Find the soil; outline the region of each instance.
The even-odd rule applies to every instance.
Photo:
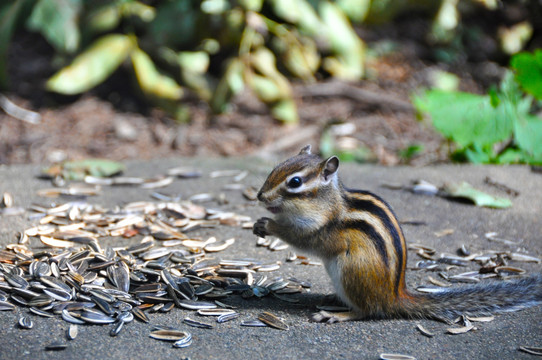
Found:
[[[420,36],[430,24],[426,20],[411,19],[359,32],[373,50],[394,41],[395,50],[376,57],[370,55],[367,66],[367,79],[353,84],[338,83],[323,79],[311,85],[293,83],[301,121],[296,126],[285,126],[272,119],[265,106],[247,91],[237,97],[228,113],[214,116],[205,104],[190,98],[186,103],[190,111],[190,122],[180,124],[166,113],[148,104],[143,97],[134,92],[128,69],[120,69],[104,83],[81,97],[63,97],[43,91],[45,80],[55,72],[52,65],[56,60],[49,45],[38,35],[27,33],[16,34],[9,51],[10,92],[4,94],[15,104],[38,112],[43,119],[36,125],[26,123],[0,112],[0,164],[33,163],[46,163],[91,157],[105,157],[116,160],[160,158],[178,156],[211,156],[258,155],[278,158],[308,143],[318,148],[322,132],[334,123],[350,123],[355,126],[347,133],[338,135],[338,142],[344,146],[363,146],[373,154],[366,160],[388,165],[408,162],[416,165],[448,161],[446,142],[425,122],[418,121],[409,101],[414,91],[429,86],[434,70],[453,71],[461,80],[461,89],[479,93],[502,75],[502,67],[487,58],[472,61],[465,59],[448,64],[436,61],[431,48]],[[422,145],[422,151],[414,156],[406,158],[400,156],[401,151],[413,145]]]

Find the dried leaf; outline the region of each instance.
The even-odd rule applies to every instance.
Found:
[[[481,206],[493,208],[507,208],[512,206],[512,202],[508,199],[504,198],[495,197],[474,188],[467,182],[462,182],[458,184],[454,183],[446,184],[443,189],[444,195],[450,197],[455,198],[466,199],[471,201],[477,206]]]

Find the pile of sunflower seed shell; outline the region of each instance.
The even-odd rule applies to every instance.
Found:
[[[422,270],[436,272],[445,282],[439,280],[432,277],[428,278],[431,283],[436,286],[435,290],[438,291],[438,287],[446,287],[451,285],[451,283],[476,283],[489,278],[499,278],[504,280],[513,277],[524,275],[527,271],[522,268],[510,265],[510,261],[515,262],[527,262],[540,263],[541,259],[524,253],[505,250],[488,250],[476,253],[471,253],[464,244],[457,252],[457,255],[446,253],[442,253],[437,256],[435,249],[419,244],[409,244],[409,249],[416,250],[417,255],[424,259],[417,262],[413,270]],[[457,274],[452,274],[452,270],[470,265],[472,263],[477,264],[480,268],[477,270],[464,272]],[[432,292],[432,288],[419,287],[418,291]]]
[[[523,253],[503,250],[499,251],[491,250],[476,253],[472,253],[464,244],[457,251],[457,255],[446,253],[437,254],[436,249],[422,244],[411,243],[407,246],[411,250],[415,250],[417,255],[424,259],[417,262],[413,270],[418,270],[437,273],[440,278],[430,276],[426,277],[432,285],[428,286],[423,285],[416,288],[417,291],[429,293],[439,292],[455,283],[476,283],[491,278],[504,280],[525,275],[527,270],[508,264],[510,261],[517,262],[527,262],[540,263],[542,259]],[[462,324],[461,326],[448,328],[447,333],[453,335],[462,334],[477,328],[471,322],[486,322],[494,320],[494,316],[481,316],[477,317],[461,316],[453,322]],[[457,269],[469,266],[474,263],[479,266],[478,270],[467,271],[454,274]],[[435,334],[427,330],[418,324],[417,329],[424,335],[432,338]],[[487,233],[486,238],[494,238],[494,233]]]
[[[168,312],[175,307],[196,311],[200,315],[217,316],[217,324],[235,319],[240,315],[222,301],[234,293],[245,298],[271,295],[289,302],[297,302],[296,298],[288,295],[301,292],[311,284],[293,279],[287,280],[280,278],[268,279],[265,273],[280,268],[279,262],[264,262],[253,259],[220,259],[212,255],[233,244],[235,239],[198,238],[187,235],[193,230],[204,227],[233,226],[252,228],[251,218],[234,213],[208,209],[191,201],[141,201],[109,209],[83,202],[69,202],[49,207],[32,205],[30,218],[40,223],[21,232],[16,243],[10,244],[0,251],[0,310],[14,310],[18,307],[27,309],[31,313],[45,317],[61,316],[65,321],[74,325],[95,324],[113,324],[109,335],[116,336],[124,326],[135,318],[144,322],[150,322],[148,314],[154,312]],[[178,329],[153,329],[151,337],[175,341],[175,347],[190,346],[191,335]],[[272,314],[265,314],[261,319],[240,323],[245,326],[269,326],[285,330],[289,327]],[[140,234],[141,240],[126,246],[101,246],[102,239],[129,238]],[[186,318],[183,323],[192,326],[210,328],[214,325]],[[33,327],[31,317],[20,316],[19,327],[28,329]],[[78,329],[70,326],[68,338],[75,338]],[[52,348],[66,348],[52,344]],[[42,246],[29,246],[41,242]]]

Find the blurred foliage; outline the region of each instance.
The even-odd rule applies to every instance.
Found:
[[[516,74],[516,80],[526,92],[534,96],[537,100],[542,100],[542,50],[538,49],[533,53],[523,52],[525,53],[520,53],[514,56],[511,61],[511,66]]]
[[[423,152],[425,148],[423,144],[413,144],[408,146],[400,151],[399,152],[399,157],[400,157],[402,161],[407,163],[412,159]]]
[[[43,177],[44,176],[52,178],[61,177],[67,180],[83,181],[86,176],[103,177],[110,177],[118,175],[125,171],[125,167],[122,163],[105,159],[89,158],[88,159],[73,161],[67,161],[53,165],[42,170]]]
[[[538,50],[534,53],[519,53],[510,60],[516,75],[509,71],[501,82],[499,89],[491,89],[487,95],[479,95],[463,92],[439,90],[429,90],[414,99],[414,105],[421,114],[429,115],[436,129],[457,146],[453,156],[457,160],[466,160],[476,163],[519,163],[542,164],[542,117],[532,114],[532,111],[541,107],[535,100],[542,101],[542,51]]]
[[[103,82],[122,65],[131,67],[142,93],[162,106],[175,112],[182,106],[181,100],[187,88],[194,92],[202,99],[209,102],[214,112],[225,112],[232,97],[247,86],[264,102],[268,105],[273,116],[284,122],[296,122],[298,117],[288,76],[314,82],[317,71],[323,71],[332,76],[348,80],[358,80],[363,75],[364,45],[353,29],[349,20],[338,4],[330,1],[282,0],[248,0],[230,1],[222,0],[148,1],[122,0],[112,1],[90,0],[17,0],[0,7],[1,28],[0,45],[0,57],[4,64],[10,36],[18,26],[24,26],[29,30],[39,32],[54,48],[63,66],[46,84],[47,90],[68,95],[80,94]],[[6,69],[4,65],[0,85],[6,87]],[[341,5],[348,6],[359,1],[341,1]]]
[[[396,16],[415,9],[422,9],[435,19],[429,37],[435,41],[452,41],[460,24],[461,12],[474,7],[496,8],[497,0],[295,0],[76,0],[13,0],[0,4],[0,88],[7,88],[7,50],[13,33],[21,28],[40,33],[55,50],[54,64],[61,69],[45,84],[49,91],[68,95],[81,94],[106,80],[121,66],[129,70],[144,95],[180,118],[186,116],[182,101],[188,90],[207,102],[216,114],[228,110],[232,97],[247,87],[263,102],[269,106],[271,114],[280,121],[291,124],[299,120],[289,78],[297,78],[308,83],[324,76],[356,81],[364,76],[365,46],[350,24],[390,22]],[[520,26],[503,30],[501,38],[506,40],[509,51],[519,51],[532,34],[532,27],[528,22]]]

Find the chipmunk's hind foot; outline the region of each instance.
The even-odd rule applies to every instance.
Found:
[[[330,324],[332,323],[350,321],[360,320],[361,319],[360,315],[356,313],[351,311],[345,312],[336,312],[332,313],[327,311],[319,311],[321,312],[314,313],[311,318],[313,322],[325,322]]]

